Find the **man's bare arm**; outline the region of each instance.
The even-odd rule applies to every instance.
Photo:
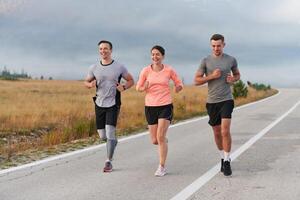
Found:
[[[92,88],[96,86],[96,79],[93,77],[87,77],[84,82],[84,86],[88,88],[88,89]]]
[[[196,72],[194,80],[195,85],[202,85],[206,83],[211,80],[219,78],[221,75],[221,70],[219,69],[215,69],[210,75],[206,76],[203,75],[205,74],[199,71]]]

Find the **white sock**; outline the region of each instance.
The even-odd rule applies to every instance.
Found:
[[[219,150],[219,152],[221,159],[224,159],[224,151],[223,150]]]
[[[224,150],[224,161],[231,161],[230,156],[230,152],[225,152]]]

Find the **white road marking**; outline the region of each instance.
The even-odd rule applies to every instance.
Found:
[[[192,195],[204,185],[209,181],[219,172],[220,168],[220,163],[219,163],[212,168],[188,186],[181,191],[170,200],[183,200],[188,198]],[[263,136],[272,128],[282,120],[294,110],[300,103],[300,101],[298,101],[295,105],[286,112],[276,120],[274,121],[250,139],[244,144],[234,152],[233,152],[231,157],[233,161]]]

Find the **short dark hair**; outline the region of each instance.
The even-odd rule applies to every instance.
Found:
[[[111,50],[113,47],[113,46],[111,42],[106,40],[101,40],[98,44],[98,46],[103,43],[105,43],[109,44]]]
[[[156,45],[152,47],[151,50],[152,53],[152,50],[156,49],[157,50],[164,56],[165,54],[165,50],[162,46]]]
[[[216,40],[214,41],[218,40],[222,40],[223,43],[225,39],[223,35],[219,34],[215,34],[211,36],[210,40]]]

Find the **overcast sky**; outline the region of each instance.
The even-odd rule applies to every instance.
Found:
[[[21,72],[22,69],[34,77],[51,76],[56,79],[84,79],[87,73],[88,67],[99,60],[97,45],[99,40],[104,39],[112,41],[114,46],[113,53],[114,58],[125,65],[136,78],[141,69],[150,63],[150,48],[157,43],[166,49],[165,63],[171,64],[186,82],[190,84],[202,58],[210,54],[209,37],[216,32],[224,35],[226,44],[224,51],[237,59],[243,82],[248,81],[263,83],[278,87],[300,87],[300,1],[290,0],[198,0],[84,0],[0,0],[0,70],[5,66],[12,71]]]

